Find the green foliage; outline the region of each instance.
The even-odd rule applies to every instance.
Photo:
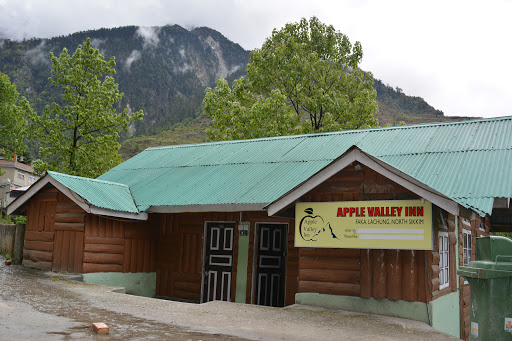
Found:
[[[234,82],[232,91],[226,80],[220,80],[214,89],[207,89],[203,103],[205,112],[213,118],[213,129],[206,129],[206,137],[208,141],[213,141],[254,138],[265,136],[273,136],[297,134],[301,132],[300,122],[287,104],[285,96],[279,90],[272,90],[268,96],[254,96],[245,77],[241,77]]]
[[[25,138],[27,123],[25,116],[32,112],[28,101],[23,97],[19,100],[19,95],[15,84],[11,84],[9,77],[0,72],[0,156],[7,158],[12,158],[14,154],[22,155],[27,148],[24,142]]]
[[[194,120],[188,119],[173,125],[169,130],[150,136],[138,136],[130,138],[122,142],[120,153],[124,161],[149,147],[188,144],[205,142],[205,129],[211,125],[211,120],[207,117],[200,117]]]
[[[377,126],[377,122],[373,116],[378,110],[376,99],[376,92],[373,88],[373,77],[371,73],[362,71],[358,67],[363,55],[360,43],[351,44],[347,36],[320,22],[315,16],[308,21],[304,18],[298,23],[288,24],[280,30],[274,30],[271,37],[267,38],[261,49],[257,49],[250,54],[250,61],[247,67],[248,76],[235,82],[231,92],[226,82],[220,81],[215,89],[207,89],[203,103],[205,112],[213,118],[213,128],[206,132],[208,140],[249,138],[265,136],[365,128]]]
[[[61,88],[63,106],[53,102],[51,106],[46,106],[45,112],[40,116],[34,114],[30,115],[32,134],[41,141],[40,155],[46,160],[33,163],[37,174],[47,170],[57,170],[68,174],[89,177],[97,177],[122,161],[118,152],[120,145],[118,141],[120,131],[128,129],[128,124],[133,120],[141,120],[143,115],[142,111],[131,113],[126,109],[118,114],[114,105],[122,99],[123,95],[118,89],[118,85],[110,75],[115,74],[115,57],[106,62],[100,51],[91,47],[91,41],[88,37],[83,45],[79,45],[71,57],[65,47],[58,58],[50,53],[53,77],[49,79],[52,85]]]
[[[490,234],[492,235],[501,236],[511,239],[512,239],[512,232],[491,232]]]
[[[12,224],[14,223],[10,216],[6,215],[5,215],[2,213],[0,213],[0,224]]]
[[[15,224],[26,224],[27,218],[26,220],[26,216],[14,216],[14,220]]]

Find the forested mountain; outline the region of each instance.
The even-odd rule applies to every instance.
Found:
[[[160,27],[140,27],[132,26],[88,31],[47,39],[31,39],[18,42],[7,40],[0,41],[0,72],[7,74],[18,87],[20,94],[26,96],[37,112],[42,112],[45,106],[54,101],[59,102],[59,92],[49,82],[51,66],[48,55],[51,51],[58,56],[64,47],[71,53],[90,36],[94,47],[99,49],[106,59],[115,56],[117,62],[115,79],[119,84],[119,88],[125,95],[119,109],[144,110],[144,120],[134,123],[130,128],[130,133],[122,138],[137,136],[125,157],[150,145],[177,142],[183,143],[188,141],[174,138],[154,138],[150,136],[174,136],[172,130],[183,134],[183,122],[193,130],[194,141],[203,138],[199,130],[209,123],[207,119],[194,120],[201,115],[201,104],[206,87],[215,85],[219,78],[235,79],[244,74],[250,54],[239,45],[230,41],[217,31],[204,27],[189,30],[175,25]],[[377,117],[381,125],[388,124],[427,122],[445,119],[442,112],[433,108],[421,98],[407,96],[400,89],[385,85],[381,80],[375,80],[375,87],[377,91],[380,111]]]
[[[115,55],[117,73],[114,77],[119,84],[120,91],[125,93],[121,108],[129,107],[134,110],[143,109],[145,116],[143,122],[136,122],[130,131],[135,135],[155,134],[186,118],[195,117],[199,114],[205,87],[214,85],[219,78],[239,77],[244,71],[249,52],[227,39],[218,32],[208,28],[197,28],[189,31],[178,25],[159,27],[137,27],[133,26],[110,29],[102,29],[77,33],[67,36],[48,39],[32,39],[19,42],[5,40],[0,47],[0,71],[8,75],[13,83],[17,83],[20,94],[26,96],[37,111],[41,112],[47,104],[59,100],[55,87],[48,82],[51,67],[48,55],[51,51],[58,56],[66,47],[71,55],[78,45],[84,42],[87,37],[91,38],[93,47],[98,48],[107,59]]]

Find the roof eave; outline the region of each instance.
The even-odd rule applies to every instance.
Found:
[[[265,207],[269,203],[230,203],[228,204],[216,204],[194,205],[170,205],[152,206],[148,208],[145,212],[152,213],[185,213],[208,212],[235,212],[258,211],[265,211]]]
[[[356,161],[372,169],[416,194],[455,215],[459,214],[459,204],[453,200],[447,197],[426,185],[386,163],[364,152],[356,146],[352,146],[342,155],[327,166],[299,185],[267,206],[268,215],[273,216],[295,202],[301,197],[340,171]]]

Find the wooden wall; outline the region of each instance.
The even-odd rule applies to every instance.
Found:
[[[27,224],[26,228],[23,265],[40,269],[76,273],[105,272],[155,272],[156,242],[158,235],[158,217],[152,217],[147,221],[142,222],[123,220],[114,218],[97,216],[87,213],[67,197],[56,189],[49,186],[38,193],[30,202],[27,208]]]
[[[162,214],[160,222],[160,237],[158,241],[158,254],[156,262],[157,274],[157,287],[156,292],[157,296],[189,301],[199,302],[201,298],[201,283],[203,267],[203,243],[205,222],[228,222],[251,221],[250,233],[247,275],[247,282],[246,303],[251,303],[253,280],[252,276],[254,257],[254,235],[256,223],[271,222],[289,223],[288,250],[288,263],[286,277],[286,296],[285,301],[287,305],[294,303],[297,290],[297,277],[298,251],[293,245],[294,224],[292,219],[273,218],[267,216],[266,212],[243,212],[241,217],[239,212],[227,213],[220,213]],[[238,252],[238,236],[234,241],[231,301],[235,302]],[[235,230],[235,235],[237,236],[239,231]]]
[[[33,198],[27,208],[27,224],[26,228],[23,261],[23,265],[40,269],[78,273],[82,271],[82,258],[85,212],[55,188],[46,188]]]
[[[325,294],[359,296],[366,298],[372,297],[382,299],[414,301],[426,302],[431,298],[428,283],[425,258],[432,258],[432,252],[412,250],[379,250],[357,249],[315,249],[301,248],[299,252],[299,292],[316,292]],[[341,201],[408,200],[418,199],[417,195],[363,165],[359,171],[350,165],[299,199],[303,202]],[[437,260],[430,259],[430,275],[435,277],[432,264]],[[440,269],[437,265],[437,276]]]
[[[155,264],[158,233],[158,217],[152,216],[146,221],[137,222],[132,220],[125,220],[88,214],[86,218],[86,223],[83,258],[83,273],[100,272],[122,272],[126,273],[133,272],[156,272]]]
[[[156,296],[198,302],[200,301],[201,292],[204,222],[205,216],[198,214],[162,214],[160,218],[160,229],[157,250],[156,267],[157,275]],[[228,221],[233,221],[233,216],[218,217],[219,220]]]

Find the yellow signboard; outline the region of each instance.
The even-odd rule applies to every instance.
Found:
[[[296,203],[296,212],[295,247],[355,248],[380,249],[410,249],[433,250],[432,219],[432,204],[424,200],[399,201],[330,202]]]

